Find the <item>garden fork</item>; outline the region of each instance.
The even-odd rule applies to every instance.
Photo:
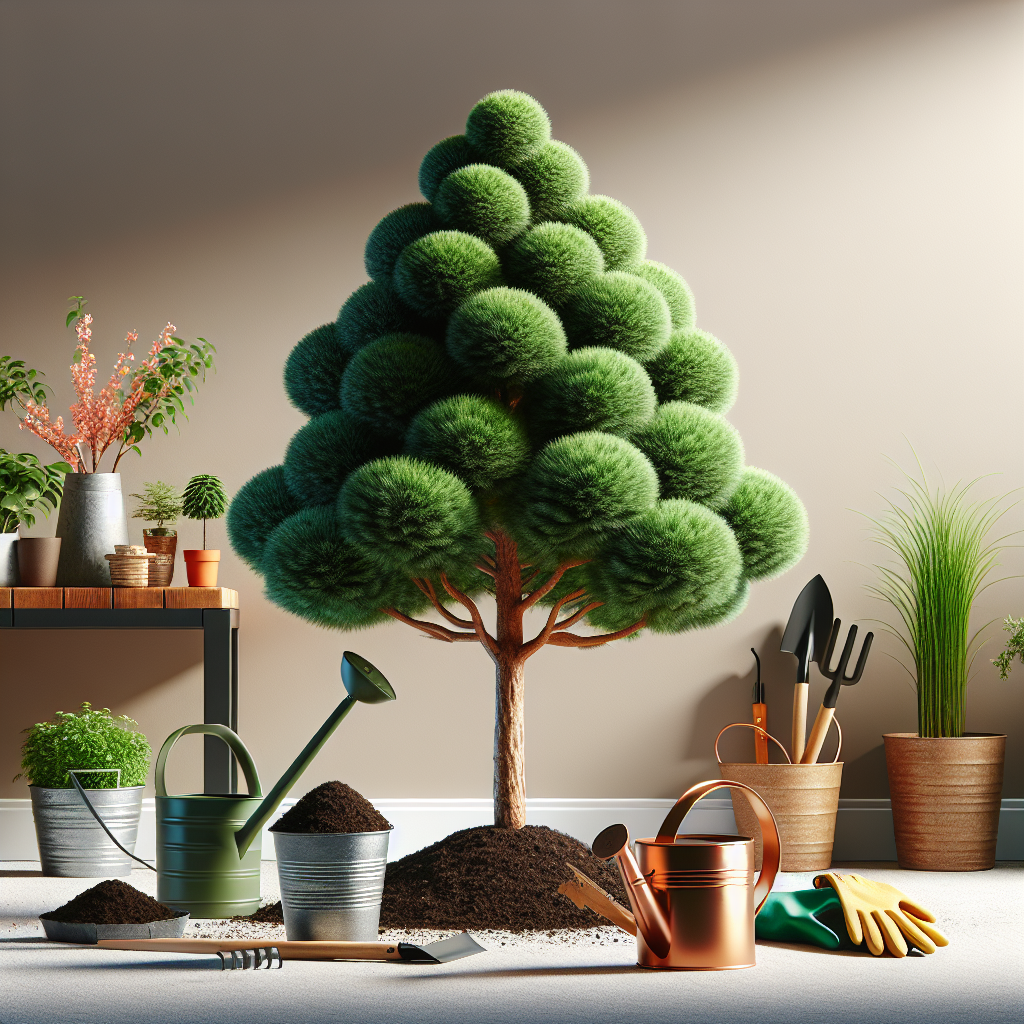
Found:
[[[803,756],[800,764],[812,764],[816,762],[835,712],[835,708],[840,690],[842,685],[854,685],[862,678],[873,639],[873,632],[867,633],[852,676],[845,675],[852,654],[858,630],[856,625],[851,626],[837,666],[833,671],[829,668],[842,621],[836,618],[830,635],[827,647],[819,667],[823,675],[832,680],[816,718]]]
[[[245,970],[252,969],[257,970],[263,967],[267,969],[273,969],[275,959],[278,970],[284,965],[279,951],[276,946],[268,946],[228,951],[217,951],[216,955],[220,958],[222,970]]]

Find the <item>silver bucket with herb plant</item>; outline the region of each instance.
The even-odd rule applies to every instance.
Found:
[[[123,715],[116,721],[107,709],[95,710],[85,701],[80,714],[57,712],[54,721],[33,725],[23,748],[22,773],[28,778],[43,876],[55,877],[108,877],[130,875],[132,860],[113,845],[74,785],[72,775],[79,781],[107,828],[129,852],[134,852],[151,752],[146,737],[128,727],[137,723]]]

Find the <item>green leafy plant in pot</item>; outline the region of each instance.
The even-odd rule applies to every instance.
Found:
[[[110,840],[93,817],[70,779],[73,772],[109,829],[128,850],[133,852],[137,834],[143,791],[152,752],[146,737],[131,727],[139,724],[126,716],[113,718],[109,709],[95,709],[85,701],[80,712],[57,712],[52,720],[29,727],[22,751],[21,774],[28,779],[43,873],[48,876],[93,877],[130,874],[131,862]]]
[[[875,566],[879,581],[869,589],[896,609],[901,625],[888,631],[900,638],[913,662],[912,673],[917,689],[918,733],[886,733],[884,737],[899,866],[931,870],[979,870],[994,866],[1006,736],[966,732],[967,685],[985,626],[971,632],[970,615],[977,595],[995,580],[989,580],[1006,537],[989,539],[994,527],[1009,509],[1004,496],[975,500],[972,493],[978,481],[933,490],[919,464],[920,478],[905,473],[908,489],[899,489],[903,502],[892,502],[878,519],[872,519],[874,539],[893,555],[893,564]]]
[[[146,550],[159,556],[149,563],[149,585],[167,587],[172,583],[177,536],[177,532],[173,525],[182,513],[182,496],[172,485],[158,481],[144,483],[143,493],[134,493],[130,496],[139,500],[133,517],[157,525],[143,529],[143,539]]]
[[[210,474],[194,475],[188,482],[182,496],[182,514],[189,519],[203,521],[203,550],[187,549],[182,552],[185,560],[189,586],[200,587],[216,587],[220,550],[206,548],[206,522],[210,519],[218,519],[226,513],[228,502],[227,495],[219,478]]]

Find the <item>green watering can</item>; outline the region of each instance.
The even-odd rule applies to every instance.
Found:
[[[170,734],[158,754],[155,769],[157,841],[157,900],[171,907],[188,912],[194,918],[223,918],[254,913],[260,905],[260,869],[262,829],[356,701],[372,704],[395,700],[395,693],[385,677],[365,659],[351,652],[344,652],[340,673],[348,694],[264,798],[254,762],[240,737],[226,726],[214,724],[189,725]],[[231,748],[242,770],[248,790],[248,796],[203,794],[167,795],[164,776],[168,754],[181,735],[194,734],[218,735]]]

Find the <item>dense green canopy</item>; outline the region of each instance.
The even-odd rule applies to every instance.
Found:
[[[385,215],[366,241],[365,261],[370,280],[344,302],[336,322],[311,329],[286,360],[287,397],[310,419],[289,443],[283,466],[262,471],[241,489],[228,514],[232,545],[265,580],[270,599],[309,621],[348,629],[380,622],[385,607],[412,616],[430,606],[428,592],[443,572],[469,595],[493,589],[492,578],[474,567],[494,549],[486,534],[501,530],[517,542],[522,559],[544,570],[579,561],[544,600],[585,589],[589,625],[614,632],[641,620],[656,632],[677,632],[725,621],[743,610],[751,582],[784,572],[802,556],[807,542],[806,513],[793,491],[767,471],[746,467],[740,435],[724,417],[737,396],[737,367],[726,346],[697,326],[693,294],[679,273],[647,257],[647,237],[636,215],[614,198],[587,194],[590,173],[577,152],[550,137],[550,121],[541,106],[524,94],[506,90],[483,98],[470,113],[464,134],[443,139],[426,154],[418,177],[424,200]]]

